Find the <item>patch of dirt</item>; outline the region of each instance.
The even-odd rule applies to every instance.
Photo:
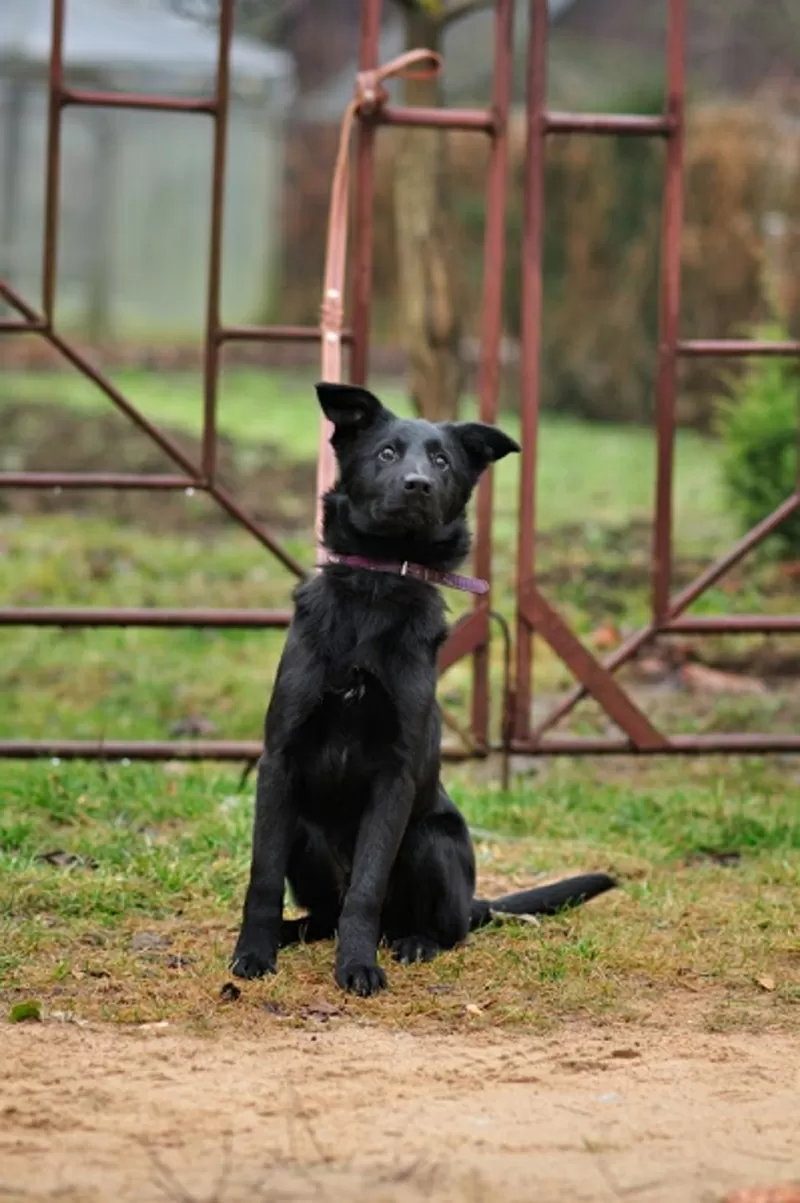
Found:
[[[762,1031],[737,1035],[704,1031],[696,1015],[672,1012],[669,1025],[564,1026],[556,1036],[521,1033],[415,1034],[337,1019],[296,1027],[267,1015],[252,1035],[196,1036],[156,1024],[129,1029],[47,1023],[0,1027],[0,1198],[6,1203],[48,1199],[161,1203],[164,1199],[242,1202],[356,1199],[379,1203],[612,1201],[629,1196],[644,1203],[705,1203],[736,1189],[800,1179],[797,1119],[800,1061],[797,1037]]]
[[[3,442],[0,452],[0,470],[19,472],[71,472],[184,475],[182,471],[147,435],[115,412],[84,414],[47,401],[3,405]],[[253,519],[284,531],[310,528],[313,518],[316,464],[285,460],[277,446],[264,444],[244,452],[230,437],[218,436],[218,477]],[[95,514],[155,530],[194,531],[231,524],[223,510],[212,503],[189,504],[181,492],[127,490],[55,490],[7,489],[0,491],[0,511],[22,514],[59,513]],[[160,428],[198,468],[202,461],[202,441],[182,430],[159,424]]]

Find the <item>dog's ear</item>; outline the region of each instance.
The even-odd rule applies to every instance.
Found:
[[[322,382],[315,386],[320,405],[325,415],[338,432],[356,433],[365,430],[382,418],[391,416],[376,396],[367,390],[351,384],[331,383]]]
[[[521,448],[518,443],[496,427],[478,422],[460,422],[449,424],[450,433],[459,441],[465,452],[473,469],[480,474],[484,471],[489,464],[499,460],[513,452],[520,452]]]

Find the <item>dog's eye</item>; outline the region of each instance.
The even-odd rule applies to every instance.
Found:
[[[396,453],[393,447],[389,446],[385,446],[379,453],[378,457],[381,462],[386,463],[393,462],[396,458]]]
[[[433,462],[436,467],[443,471],[449,468],[449,462],[446,456],[442,453],[437,453],[433,458]]]

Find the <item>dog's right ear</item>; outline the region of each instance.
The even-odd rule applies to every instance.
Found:
[[[391,416],[376,396],[364,388],[350,384],[332,383],[321,382],[315,386],[320,405],[325,415],[338,432],[356,433],[367,429],[379,420]]]

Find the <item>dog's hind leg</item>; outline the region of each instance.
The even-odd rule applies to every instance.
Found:
[[[330,939],[335,936],[341,902],[342,886],[335,862],[322,836],[301,823],[293,841],[288,860],[287,879],[294,899],[298,906],[306,910],[308,914],[296,919],[283,919],[281,931],[281,947],[299,943],[310,943]]]
[[[470,925],[471,905],[475,881],[474,858],[466,826],[460,815],[448,802],[447,809],[435,812],[410,826],[398,855],[384,917],[384,933],[395,959],[405,964],[430,960],[441,951],[454,947],[466,938]]]

